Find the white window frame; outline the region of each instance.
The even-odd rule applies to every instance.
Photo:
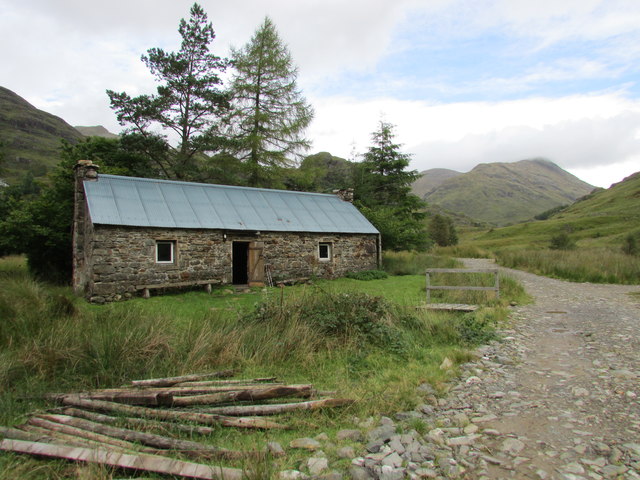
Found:
[[[318,245],[318,260],[322,262],[328,262],[332,261],[333,253],[333,246],[331,242],[319,242]],[[322,257],[322,248],[323,246],[327,248],[327,256]]]
[[[174,264],[176,256],[176,240],[156,240],[155,259],[157,264]],[[159,245],[170,245],[170,260],[159,260]]]

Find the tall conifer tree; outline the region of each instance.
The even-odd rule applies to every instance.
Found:
[[[372,143],[367,152],[362,155],[363,159],[356,167],[354,196],[357,204],[365,215],[381,232],[384,248],[395,250],[424,250],[430,243],[425,230],[423,209],[427,204],[411,192],[411,185],[420,175],[416,170],[408,171],[410,155],[402,152],[400,144],[395,143],[394,125],[380,120],[377,130],[372,133]]]
[[[231,88],[233,106],[230,121],[230,149],[236,156],[247,164],[249,172],[249,185],[260,186],[268,185],[270,175],[279,167],[291,166],[297,155],[309,148],[309,142],[302,134],[313,118],[313,111],[297,87],[297,71],[287,47],[280,38],[273,23],[269,18],[265,19],[250,41],[241,49],[232,51],[232,63],[236,71]]]
[[[111,90],[106,90],[120,125],[129,127],[128,132],[140,136],[137,147],[145,149],[163,175],[170,178],[189,178],[195,175],[197,154],[216,149],[217,123],[228,107],[228,99],[221,89],[222,81],[219,74],[225,70],[228,61],[210,53],[209,48],[215,37],[212,26],[201,6],[194,2],[190,10],[190,20],[181,19],[178,30],[182,39],[180,50],[176,52],[167,52],[159,48],[151,48],[141,59],[160,83],[156,95],[142,95],[132,98],[125,92],[118,93]],[[158,126],[171,132],[179,138],[177,147],[171,146],[165,135],[155,133],[153,128]]]

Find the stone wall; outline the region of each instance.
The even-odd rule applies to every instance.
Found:
[[[285,280],[293,278],[302,278],[314,276],[325,278],[334,278],[339,277],[350,271],[357,271],[377,269],[377,235],[335,234],[287,233],[270,233],[263,236],[265,265],[270,267],[274,280]],[[329,243],[331,247],[331,258],[328,262],[318,258],[318,243]]]
[[[83,294],[95,302],[113,301],[139,294],[146,288],[168,288],[192,285],[227,284],[232,283],[232,245],[234,241],[253,242],[263,242],[263,260],[276,282],[311,277],[336,278],[350,271],[357,271],[377,268],[377,235],[264,232],[260,234],[237,232],[224,232],[217,230],[152,228],[94,225],[84,252],[85,260],[77,277],[87,279]],[[156,263],[156,243],[159,239],[175,242],[175,262],[168,264]],[[318,256],[318,242],[329,243],[332,257],[328,260],[320,260]]]

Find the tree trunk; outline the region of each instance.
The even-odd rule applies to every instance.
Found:
[[[137,380],[131,381],[132,385],[150,387],[158,387],[171,386],[177,383],[192,381],[200,381],[205,379],[230,377],[237,373],[237,370],[225,370],[206,374],[199,374],[153,379]]]
[[[59,423],[46,418],[32,417],[27,423],[47,430],[60,432],[69,435],[98,442],[106,446],[111,446],[130,451],[144,451],[155,454],[156,450],[141,448],[137,445],[131,442],[111,437],[111,436],[89,431],[72,426]]]
[[[112,412],[140,417],[152,418],[164,420],[193,422],[206,425],[242,428],[265,429],[287,429],[288,427],[274,422],[270,422],[264,419],[248,417],[244,418],[235,418],[216,415],[155,409],[143,407],[138,407],[115,403],[97,400],[90,400],[71,395],[63,398],[61,402],[67,405],[92,410]]]
[[[19,427],[24,429],[26,433],[33,434],[34,438],[38,436],[42,438],[41,442],[58,444],[70,446],[74,446],[96,448],[104,448],[105,444],[102,442],[87,439],[61,432],[47,429],[33,425],[23,425]],[[120,448],[109,444],[109,448],[122,451],[135,452],[140,450],[138,449],[128,449]],[[35,442],[39,440],[31,440]]]
[[[64,415],[41,415],[40,418],[53,422],[66,425],[91,432],[116,438],[130,442],[137,442],[146,445],[166,450],[175,450],[192,457],[217,458],[240,458],[244,455],[240,452],[228,450],[195,442],[185,440],[175,439],[154,434],[140,432],[132,430],[110,426],[82,419]]]
[[[73,394],[83,398],[108,401],[131,405],[150,406],[164,406],[171,405],[173,400],[173,395],[167,391],[157,391],[137,390],[131,389],[113,389],[109,391],[96,391],[84,392]],[[60,401],[69,394],[50,394],[45,397],[54,401]]]
[[[191,387],[204,386],[227,385],[242,385],[265,384],[269,384],[273,382],[273,384],[278,384],[281,382],[277,382],[277,377],[267,377],[265,378],[244,379],[224,380],[193,381],[182,382],[174,385],[176,387]]]
[[[202,395],[221,392],[235,392],[252,388],[263,388],[280,385],[282,384],[267,384],[262,383],[250,385],[227,385],[211,386],[177,387],[123,388],[103,389],[72,394],[49,394],[44,397],[54,401],[60,401],[64,396],[71,395],[76,395],[82,398],[109,401],[131,405],[152,406],[168,406],[172,405],[174,396]]]
[[[282,385],[273,387],[249,389],[237,391],[182,397],[173,397],[173,407],[179,407],[195,405],[202,405],[233,402],[238,401],[255,401],[294,396],[307,397],[311,396],[312,390],[312,385]]]
[[[206,413],[234,416],[256,415],[261,416],[278,414],[298,410],[314,410],[324,408],[332,408],[345,406],[353,404],[355,401],[348,399],[325,399],[321,400],[283,404],[253,405],[220,407],[207,409]]]
[[[0,426],[0,436],[5,438],[19,440],[37,442],[41,442],[50,443],[54,441],[54,439],[51,434],[51,432],[47,432],[46,434],[35,432],[24,431],[18,429]]]
[[[70,460],[103,464],[115,467],[154,472],[170,475],[206,480],[243,480],[243,474],[241,470],[223,467],[198,464],[155,455],[131,454],[115,452],[106,449],[80,448],[48,444],[44,443],[5,439],[0,442],[0,450],[59,458]]]

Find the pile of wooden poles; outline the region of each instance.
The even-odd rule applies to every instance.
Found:
[[[179,433],[209,435],[222,426],[246,429],[287,429],[285,425],[263,417],[294,411],[339,407],[351,404],[351,400],[335,398],[324,398],[309,385],[285,385],[274,378],[236,379],[220,379],[233,376],[236,372],[227,370],[208,374],[132,381],[129,387],[65,394],[50,394],[48,398],[63,406],[46,413],[32,415],[25,424],[12,428],[0,427],[0,450],[103,464],[111,466],[200,479],[242,479],[243,470],[192,462],[216,459],[245,459],[245,464],[251,464],[251,459],[264,455],[265,451],[237,451],[194,441],[179,438]],[[265,401],[287,397],[306,400],[286,403],[265,403]],[[169,456],[176,453],[189,461]],[[162,435],[148,431],[161,431]]]

